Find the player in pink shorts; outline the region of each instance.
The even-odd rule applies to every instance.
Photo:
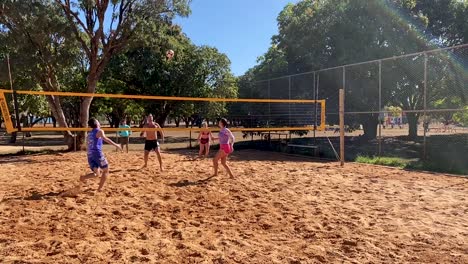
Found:
[[[221,163],[228,173],[231,178],[235,178],[234,177],[230,168],[227,164],[227,159],[228,155],[232,153],[234,149],[233,148],[234,140],[235,140],[234,136],[231,131],[227,127],[227,120],[223,118],[219,122],[218,126],[220,127],[219,138],[213,138],[213,140],[219,140],[220,145],[220,149],[215,156],[213,160],[214,170],[214,175],[212,176],[217,176],[218,172],[218,163],[221,159]]]

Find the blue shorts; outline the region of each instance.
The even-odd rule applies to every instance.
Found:
[[[108,163],[105,157],[102,153],[97,153],[95,154],[88,154],[88,163],[90,167],[90,169],[94,171],[94,169],[99,168],[103,169],[108,168]]]

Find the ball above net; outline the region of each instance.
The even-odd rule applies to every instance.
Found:
[[[174,51],[172,50],[168,50],[166,53],[166,57],[169,61],[170,60],[174,57]]]

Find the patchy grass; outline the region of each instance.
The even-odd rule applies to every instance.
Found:
[[[420,170],[433,172],[446,173],[461,175],[468,175],[468,170],[458,167],[454,166],[450,166],[450,164],[432,163],[428,162],[424,162],[418,161],[420,162],[413,162],[409,164],[405,168],[405,169],[416,170]]]
[[[464,170],[456,167],[448,167],[447,164],[439,163],[424,162],[419,160],[409,159],[394,157],[375,157],[365,156],[359,155],[355,160],[355,162],[362,163],[377,165],[381,165],[401,168],[402,169],[415,170],[432,171],[430,172],[448,173],[462,175],[468,175],[468,170]]]
[[[375,157],[363,156],[359,155],[355,160],[355,162],[362,163],[389,166],[401,168],[405,168],[409,165],[411,161],[410,160],[394,157]]]

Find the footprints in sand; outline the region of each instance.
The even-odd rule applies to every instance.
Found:
[[[468,208],[462,203],[468,199],[465,185],[460,185],[461,180],[420,176],[413,184],[411,173],[397,174],[395,170],[375,169],[349,164],[342,169],[329,164],[285,160],[282,156],[266,161],[258,161],[258,156],[267,157],[271,154],[253,152],[243,155],[243,160],[232,161],[233,169],[240,173],[238,178],[231,180],[224,174],[200,184],[193,184],[206,178],[211,171],[210,162],[189,163],[183,161],[182,155],[165,153],[166,172],[160,174],[155,168],[149,171],[127,170],[127,166],[137,168],[141,160],[132,153],[112,156],[113,171],[102,193],[95,192],[98,182],[93,180],[76,191],[69,187],[83,171],[83,165],[72,162],[82,158],[73,153],[58,157],[36,156],[37,162],[50,162],[48,168],[68,168],[67,172],[43,170],[41,179],[36,167],[26,163],[17,168],[0,166],[0,176],[7,170],[17,176],[14,181],[0,186],[2,201],[0,205],[0,252],[13,252],[28,262],[43,261],[75,263],[98,263],[107,261],[118,263],[296,263],[370,262],[379,263],[410,262],[412,257],[421,262],[427,261],[422,256],[432,251],[434,262],[450,263],[450,257],[463,264],[463,247],[468,236],[464,222]],[[432,180],[426,184],[426,177]]]

